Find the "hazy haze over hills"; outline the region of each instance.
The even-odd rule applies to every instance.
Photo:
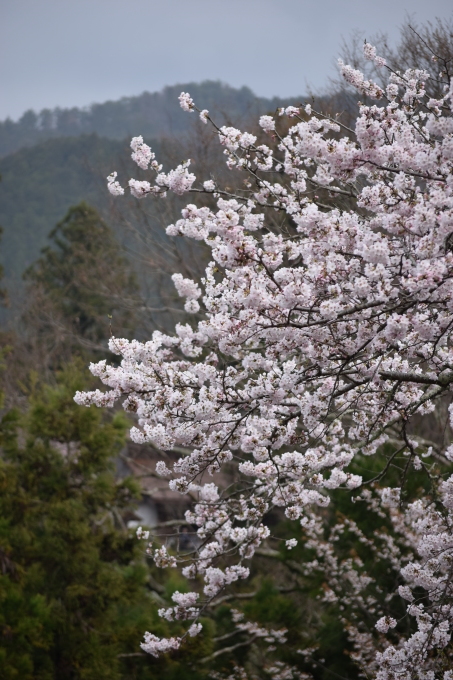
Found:
[[[86,110],[81,108],[45,110],[39,113],[27,112],[18,122],[6,121],[0,124],[0,175],[0,224],[4,230],[0,248],[0,260],[5,270],[5,283],[12,299],[21,291],[23,271],[39,256],[41,248],[46,245],[48,234],[71,206],[85,200],[106,215],[110,204],[105,178],[111,171],[123,169],[123,179],[139,174],[137,167],[126,162],[130,155],[129,143],[132,136],[142,134],[167,169],[175,162],[160,152],[160,140],[165,138],[187,142],[188,134],[198,129],[204,137],[213,133],[200,122],[197,113],[184,113],[179,106],[178,97],[181,91],[189,91],[199,105],[210,110],[216,122],[240,126],[267,112],[273,112],[277,107],[300,102],[301,96],[285,100],[257,98],[249,88],[236,89],[216,81],[208,81],[200,84],[190,83],[164,88],[161,92],[149,93],[94,105]],[[147,200],[145,210],[152,214],[153,202]],[[117,225],[112,224],[120,238],[124,239]],[[177,157],[176,163],[185,159]]]
[[[165,136],[175,136],[189,130],[198,117],[195,113],[188,115],[181,110],[178,103],[178,95],[183,91],[189,91],[200,108],[208,108],[219,123],[237,123],[247,117],[256,116],[288,103],[294,103],[302,100],[300,96],[289,99],[256,97],[250,88],[244,87],[237,89],[218,81],[206,81],[202,83],[189,83],[165,87],[161,92],[146,93],[133,97],[124,97],[117,101],[109,101],[93,105],[87,108],[55,109],[45,109],[39,112],[27,111],[16,123],[8,119],[0,123],[0,156],[4,156],[26,146],[30,146],[51,137],[70,136],[94,133],[110,139],[122,139],[141,134],[145,137],[154,138]]]
[[[341,42],[357,29],[370,41],[377,31],[387,31],[391,42],[398,38],[399,28],[408,14],[417,22],[421,23],[436,16],[445,17],[452,12],[452,0],[326,0],[322,3],[310,0],[132,0],[3,0],[0,4],[0,77],[2,88],[0,103],[0,120],[9,115],[15,120],[28,109],[81,106],[147,91],[156,91],[169,84],[221,79],[235,87],[248,86],[261,96],[287,96],[307,90],[307,85],[318,92],[324,86],[341,48]]]

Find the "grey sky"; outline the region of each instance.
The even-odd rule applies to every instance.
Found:
[[[10,116],[16,119],[28,108],[79,106],[161,89],[164,85],[209,79],[219,79],[234,86],[249,85],[258,95],[295,95],[304,93],[308,84],[316,88],[322,87],[333,68],[334,57],[338,56],[342,36],[348,37],[354,29],[362,29],[369,38],[375,31],[384,30],[394,39],[398,33],[398,27],[409,12],[419,23],[435,16],[446,17],[453,13],[453,0],[284,0],[0,0],[0,119]]]

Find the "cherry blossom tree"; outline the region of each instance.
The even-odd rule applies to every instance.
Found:
[[[198,182],[187,161],[166,173],[141,137],[132,139],[132,159],[152,177],[128,182],[135,197],[164,197],[169,192],[214,195],[216,209],[189,203],[166,234],[204,241],[213,253],[204,278],[196,283],[175,272],[172,281],[194,323],[178,324],[171,336],[156,331],[147,343],[111,337],[110,349],[122,359],[117,366],[102,361],[89,367],[110,390],[76,394],[79,405],[112,406],[119,400],[138,420],[130,435],[136,443],[151,442],[158,450],[183,452],[170,468],[164,453],[155,470],[173,489],[194,499],[184,521],[196,528],[196,548],[179,554],[140,529],[157,567],[181,566],[183,575],[194,582],[193,591],[173,594],[174,606],[159,611],[166,620],[188,621],[185,635],[163,639],[146,632],[143,649],[154,655],[179,648],[186,638],[201,634],[200,618],[230,585],[248,577],[250,560],[273,540],[266,516],[276,509],[299,526],[316,558],[302,566],[306,574],[321,569],[327,581],[326,600],[341,600],[356,613],[367,607],[376,627],[365,633],[345,615],[341,620],[355,648],[355,661],[362,674],[382,680],[415,678],[451,680],[453,608],[453,444],[439,445],[418,434],[417,425],[450,401],[453,382],[453,115],[453,91],[448,68],[443,71],[443,93],[437,100],[426,94],[430,73],[419,69],[396,72],[365,42],[363,55],[388,76],[384,87],[340,61],[339,68],[344,80],[372,104],[361,105],[354,129],[310,106],[292,106],[260,118],[261,136],[229,127],[217,127],[207,110],[199,110],[188,93],[180,94],[181,108],[212,126],[225,152],[227,166],[241,179],[235,190],[219,186],[214,177]],[[363,571],[360,560],[339,558],[336,540],[347,530],[398,573],[397,591],[383,588]],[[385,519],[393,529],[367,537],[353,521],[344,519],[325,531],[326,508],[341,490],[368,512]],[[235,623],[254,638],[264,637],[274,648],[285,642],[285,631],[267,631],[235,613]],[[309,677],[278,660],[267,670],[273,678]],[[125,193],[115,172],[107,180],[112,195]],[[400,621],[388,614],[388,601],[400,602]],[[297,538],[288,538],[286,548],[295,549]],[[300,650],[301,657],[311,657],[311,650]]]

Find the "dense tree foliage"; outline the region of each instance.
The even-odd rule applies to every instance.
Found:
[[[110,140],[102,140],[92,135],[78,138],[54,139],[29,149],[20,151],[1,161],[2,181],[0,185],[0,222],[4,228],[1,252],[1,260],[5,269],[5,276],[12,300],[18,303],[17,288],[21,286],[22,272],[33,263],[46,243],[49,232],[71,206],[83,200],[99,209],[106,209],[108,202],[103,194],[98,172],[108,169],[123,147],[121,143]]]
[[[139,302],[137,281],[126,258],[113,233],[96,210],[83,202],[70,209],[65,217],[48,235],[52,244],[43,249],[41,257],[26,272],[28,307],[26,314],[33,317],[28,319],[28,326],[32,326],[35,342],[43,341],[51,343],[54,355],[58,355],[57,347],[59,338],[71,357],[74,343],[96,350],[109,332],[109,326],[121,328],[126,335],[134,330],[135,314]]]
[[[126,422],[119,416],[107,419],[91,410],[83,413],[73,407],[72,392],[77,385],[83,384],[77,371],[73,368],[60,375],[56,387],[38,389],[31,395],[29,409],[23,416],[11,411],[3,417],[1,428],[0,493],[0,601],[0,657],[1,677],[10,680],[65,678],[122,678],[119,654],[136,651],[135,637],[147,618],[146,570],[140,552],[123,525],[122,513],[134,503],[139,488],[131,481],[116,482],[112,468],[112,458],[125,443]]]
[[[24,288],[22,278],[23,271],[37,259],[41,250],[49,243],[48,236],[53,226],[70,208],[83,200],[95,207],[112,228],[119,243],[127,248],[139,281],[143,298],[154,308],[162,306],[162,292],[167,291],[165,305],[174,298],[173,291],[169,292],[168,277],[162,276],[180,266],[189,276],[197,258],[190,254],[190,248],[173,243],[165,235],[161,226],[177,216],[184,204],[179,198],[161,205],[156,204],[150,212],[134,209],[133,204],[118,208],[110,201],[102,179],[126,149],[123,143],[91,136],[83,136],[77,138],[53,139],[5,158],[2,163],[3,180],[0,184],[0,223],[5,225],[0,258],[5,270],[5,282],[12,303],[8,318],[14,317],[14,309],[24,302]],[[154,148],[159,149],[167,164],[172,164],[190,156],[201,166],[215,158],[212,143],[188,143],[183,140],[168,140],[153,144]],[[128,172],[128,164],[119,163],[122,168]],[[219,163],[219,172],[224,171]]]

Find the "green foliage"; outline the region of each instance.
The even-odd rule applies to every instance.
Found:
[[[115,333],[131,331],[134,320],[133,309],[138,289],[136,279],[112,232],[95,209],[82,202],[69,210],[65,217],[49,235],[52,245],[43,249],[41,258],[25,272],[34,315],[36,316],[36,295],[42,299],[39,314],[41,333],[51,322],[50,334],[55,337],[55,319],[78,341],[97,343],[108,336],[108,317],[114,317]],[[46,305],[51,308],[44,315]]]
[[[67,211],[71,205],[75,205],[84,200],[99,209],[108,206],[108,194],[105,189],[105,178],[111,171],[117,158],[126,145],[112,140],[102,140],[93,135],[76,138],[53,139],[29,149],[19,151],[1,161],[2,181],[0,185],[0,222],[4,229],[1,251],[7,285],[12,294],[19,284],[23,271],[30,266],[46,243],[48,233]]]
[[[149,200],[141,204],[129,195],[115,201],[106,189],[106,177],[116,168],[123,181],[129,177],[148,177],[132,162],[123,162],[130,152],[128,141],[121,142],[85,135],[86,136],[50,139],[31,148],[21,150],[3,159],[0,164],[3,180],[0,184],[0,223],[5,227],[0,249],[0,263],[4,266],[5,282],[11,304],[11,311],[0,309],[0,320],[13,319],[14,309],[26,302],[22,273],[40,257],[41,250],[49,245],[48,236],[54,226],[71,207],[85,202],[95,208],[111,227],[119,243],[135,256],[135,265],[144,297],[149,300],[151,307],[159,307],[162,286],[175,292],[170,280],[170,272],[183,271],[194,264],[195,257],[184,257],[189,248],[181,238],[177,242],[185,254],[176,261],[163,228],[179,217],[186,200],[176,196],[165,202]],[[160,142],[147,138],[166,170],[185,159],[196,157],[196,149],[183,148],[180,141],[168,142],[164,151]],[[201,175],[200,164],[197,160],[197,168]],[[162,283],[162,271],[166,279]]]
[[[146,590],[147,571],[135,539],[128,534],[121,519],[122,512],[134,503],[138,492],[136,484],[130,480],[115,482],[111,460],[124,443],[127,424],[121,415],[108,419],[98,410],[78,408],[73,401],[74,390],[83,386],[78,370],[70,368],[60,375],[57,386],[38,389],[31,397],[28,413],[24,416],[11,411],[2,419],[1,432],[2,455],[0,462],[0,674],[5,680],[19,680],[57,678],[106,678],[138,677],[144,662],[140,656],[135,659],[130,675],[124,675],[124,664],[117,654],[137,652],[138,642],[150,619],[149,611],[153,609]]]
[[[7,303],[7,293],[6,289],[2,288],[0,288],[0,305],[3,305]],[[4,268],[2,264],[0,264],[0,281],[3,279],[4,275]],[[0,226],[0,239],[1,239],[3,232],[3,230]]]
[[[99,409],[78,407],[73,400],[74,392],[87,387],[78,366],[74,364],[57,374],[56,386],[34,386],[29,397],[27,413],[22,414],[17,410],[7,412],[0,423],[0,678],[6,680],[145,680],[150,678],[170,680],[201,680],[207,677],[208,668],[199,668],[198,660],[212,652],[214,629],[210,621],[204,621],[206,636],[189,640],[181,653],[156,659],[140,651],[139,644],[146,630],[168,637],[171,625],[158,617],[157,606],[168,605],[171,594],[183,585],[174,570],[170,570],[165,601],[148,584],[150,566],[146,562],[142,546],[126,527],[122,516],[134,508],[140,494],[138,484],[130,478],[115,480],[113,458],[125,444],[128,423],[121,412],[109,417]]]

